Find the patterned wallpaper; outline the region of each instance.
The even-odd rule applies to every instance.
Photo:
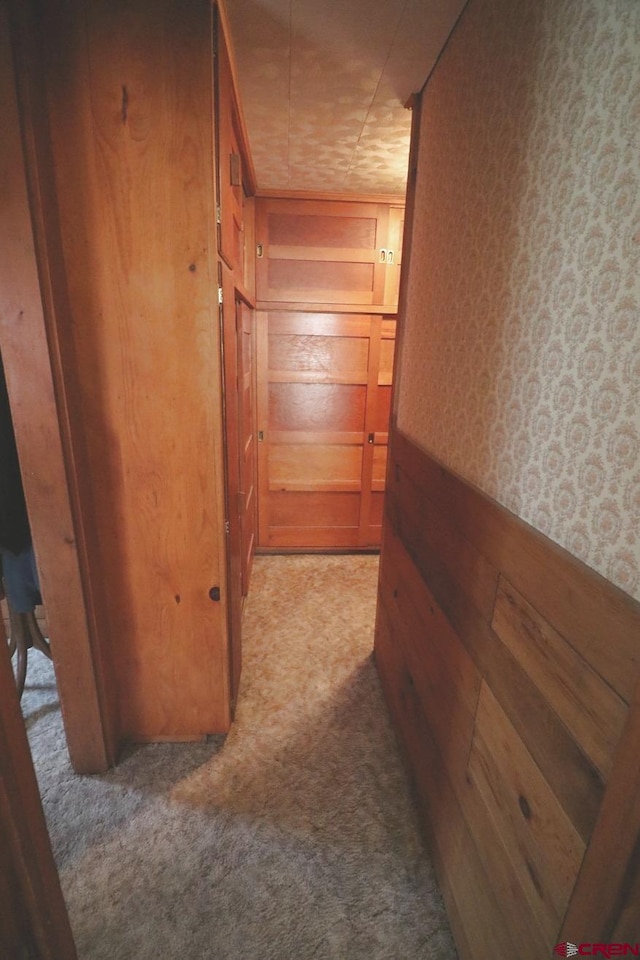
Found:
[[[640,3],[636,0],[471,0],[424,94],[412,259],[408,279],[408,308],[398,391],[398,424],[415,442],[632,595],[640,600]]]

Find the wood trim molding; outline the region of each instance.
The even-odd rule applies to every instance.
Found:
[[[43,960],[75,960],[76,952],[44,817],[24,723],[19,704],[13,674],[7,653],[8,648],[3,623],[0,617],[0,890],[3,894],[0,906],[0,952],[3,957],[29,956]]]
[[[408,279],[410,272],[416,189],[417,183],[418,160],[422,107],[422,95],[418,93],[412,95],[412,120],[408,168],[405,215],[402,245],[402,268],[400,276],[396,337],[392,382],[396,385],[399,374],[404,336],[404,322],[408,293]],[[391,422],[395,424],[397,416],[397,389],[392,391]]]
[[[296,312],[314,313],[353,314],[381,315],[387,317],[393,317],[394,315],[390,306],[358,303],[328,303],[293,301],[275,301],[257,300],[255,305],[257,311],[285,311],[295,309]]]
[[[334,192],[267,189],[258,188],[255,195],[260,199],[282,199],[305,200],[339,202],[347,202],[352,203],[356,202],[377,203],[405,206],[405,194],[354,194]]]
[[[234,107],[238,121],[239,135],[242,143],[243,157],[245,172],[245,185],[248,196],[256,195],[257,185],[257,179],[250,148],[250,142],[240,96],[237,69],[230,25],[224,0],[215,0],[224,42],[227,48],[231,69]]]

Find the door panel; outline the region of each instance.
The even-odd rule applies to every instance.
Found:
[[[271,429],[286,431],[362,431],[364,427],[367,390],[365,385],[298,383],[271,383],[269,389],[269,420]]]
[[[258,300],[265,301],[355,305],[383,304],[385,300],[386,260],[381,258],[388,234],[389,208],[384,204],[295,200],[261,199],[257,206],[256,238],[259,249],[256,280]]]

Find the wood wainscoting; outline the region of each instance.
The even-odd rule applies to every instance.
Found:
[[[638,680],[640,668],[640,605],[555,544],[426,455],[397,430],[392,430],[386,501],[375,648],[376,662],[397,733],[412,777],[461,960],[507,960],[516,954],[523,960],[550,956],[557,942],[636,942],[640,940],[640,711]]]

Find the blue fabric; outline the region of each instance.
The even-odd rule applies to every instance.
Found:
[[[24,550],[17,554],[0,547],[0,555],[2,562],[2,572],[6,594],[9,602],[16,613],[27,613],[32,612],[35,606],[42,603],[33,547],[31,545]]]

